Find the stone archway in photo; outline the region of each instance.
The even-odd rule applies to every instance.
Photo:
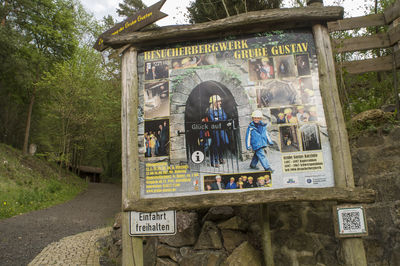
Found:
[[[242,139],[236,150],[238,158],[243,158],[247,152],[245,146],[244,139],[247,127],[250,121],[251,109],[250,103],[247,95],[239,80],[218,68],[209,68],[205,69],[184,69],[171,71],[170,78],[170,87],[172,91],[170,98],[171,111],[170,118],[171,129],[170,130],[170,141],[171,145],[170,154],[170,158],[171,162],[176,163],[180,162],[187,163],[186,141],[185,130],[185,113],[190,95],[194,91],[210,85],[217,89],[226,99],[230,98],[232,106],[230,110],[234,115],[237,122],[236,126],[239,139]],[[204,103],[209,100],[204,96]],[[204,94],[208,95],[212,91]]]
[[[240,142],[241,144],[238,116],[235,99],[229,89],[221,83],[214,81],[205,81],[196,86],[191,92],[187,100],[185,110],[185,134],[187,157],[191,169],[200,166],[214,166],[214,163],[218,165],[223,162],[231,171],[238,170],[238,161],[240,158]],[[198,153],[199,151],[203,154],[205,160],[199,161],[193,164],[191,159],[194,153]],[[221,107],[220,112],[216,111],[217,116],[214,116],[213,107],[218,105],[217,99]],[[218,152],[222,158],[214,158],[214,162],[211,161],[214,155],[218,156]],[[219,130],[215,125],[222,126]],[[224,139],[229,142],[224,144]]]

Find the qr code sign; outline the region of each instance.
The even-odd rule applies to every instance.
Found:
[[[351,230],[351,231],[355,230],[359,230],[361,225],[360,218],[360,213],[358,212],[349,212],[347,213],[343,213],[342,216],[343,230],[347,231]]]
[[[361,234],[366,232],[366,229],[364,219],[363,209],[361,207],[359,208],[344,208],[342,209],[338,208],[339,233],[342,234]]]

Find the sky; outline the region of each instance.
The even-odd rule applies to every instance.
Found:
[[[161,11],[169,15],[156,23],[160,26],[183,24],[187,24],[187,21],[183,15],[186,12],[186,8],[192,0],[167,0]],[[82,3],[86,10],[94,14],[95,17],[100,20],[105,16],[112,15],[117,22],[124,20],[116,14],[116,9],[118,8],[118,4],[123,2],[123,0],[81,0]],[[345,17],[353,17],[366,15],[366,10],[365,5],[368,4],[372,6],[373,0],[324,0],[324,6],[336,5],[340,5],[344,7],[345,11]],[[292,7],[294,0],[284,0],[284,7]],[[148,6],[149,6],[159,1],[160,0],[144,0],[143,2]]]

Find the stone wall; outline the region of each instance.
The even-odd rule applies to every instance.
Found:
[[[156,237],[146,238],[146,243],[144,249],[145,265],[220,265],[232,261],[231,265],[261,265],[262,261],[260,239],[260,228],[257,221],[259,211],[257,206],[248,208],[218,207],[196,212],[184,212],[182,211],[177,213],[177,234],[173,236]]]
[[[367,255],[369,265],[400,265],[400,127],[396,127],[392,129],[382,127],[372,132],[365,134],[354,141],[352,146],[353,169],[354,169],[356,185],[376,190],[377,194],[376,203],[366,205],[366,209],[368,224],[369,236],[364,238],[364,243]]]
[[[177,212],[178,231],[177,235],[173,236],[145,238],[144,255],[146,265],[263,265],[260,219],[260,206],[256,205],[242,207],[219,207],[193,212]],[[367,257],[368,265],[400,265],[400,126],[389,129],[382,127],[372,132],[366,133],[351,141],[351,146],[356,186],[374,189],[377,191],[377,202],[365,205],[369,232],[369,236],[363,238]],[[333,201],[322,204],[312,203],[280,204],[270,204],[270,225],[275,265],[343,265],[339,241],[335,236],[332,213]],[[114,242],[119,243],[116,237]]]

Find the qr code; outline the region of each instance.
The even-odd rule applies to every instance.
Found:
[[[342,213],[342,218],[343,230],[346,231],[357,231],[361,229],[361,220],[360,213],[358,212],[346,212]]]
[[[367,234],[364,213],[364,211],[362,207],[356,207],[354,208],[338,208],[338,212],[339,232],[341,234]]]

